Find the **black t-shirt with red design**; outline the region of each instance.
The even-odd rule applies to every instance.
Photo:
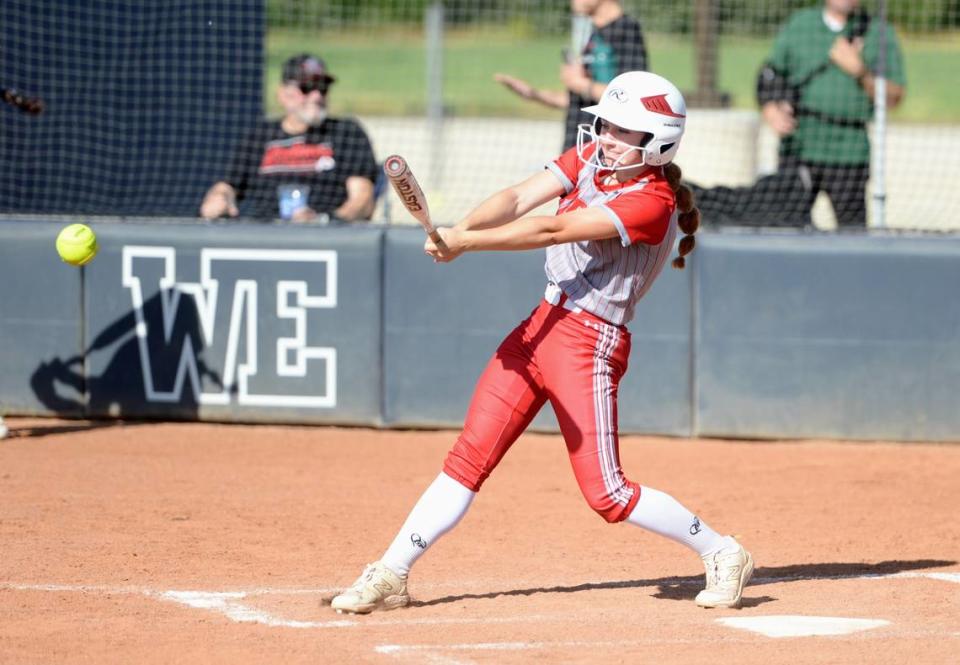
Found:
[[[350,176],[360,176],[375,182],[379,172],[370,141],[358,123],[350,119],[328,118],[321,126],[310,128],[305,134],[289,135],[283,130],[279,121],[262,121],[239,143],[224,179],[237,191],[238,201],[243,202],[241,211],[244,215],[262,219],[279,218],[278,187],[287,184],[309,185],[309,206],[319,213],[331,213],[346,200],[346,179]]]

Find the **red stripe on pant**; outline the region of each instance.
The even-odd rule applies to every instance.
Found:
[[[639,485],[625,478],[620,465],[617,425],[617,393],[620,380],[626,370],[631,338],[626,328],[610,324],[586,312],[577,313],[544,302],[501,343],[478,381],[461,434],[445,460],[444,473],[476,492],[548,399],[556,413],[579,487],[591,507],[609,522],[623,521],[632,510],[639,496]]]

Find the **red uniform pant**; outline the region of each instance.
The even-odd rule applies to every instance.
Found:
[[[624,478],[619,459],[617,421],[617,397],[619,382],[626,370],[630,347],[630,335],[624,326],[616,326],[585,312],[576,313],[544,301],[501,344],[478,381],[462,432],[445,461],[443,472],[476,492],[548,399],[556,413],[578,484],[589,505],[609,522],[619,522],[627,517],[639,498],[639,485]]]

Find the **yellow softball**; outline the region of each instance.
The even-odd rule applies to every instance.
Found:
[[[76,223],[67,226],[61,230],[56,241],[56,250],[63,261],[71,265],[80,266],[87,264],[93,259],[98,250],[97,238],[91,228],[84,224]]]

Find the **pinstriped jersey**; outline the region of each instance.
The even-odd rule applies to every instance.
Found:
[[[585,310],[613,324],[624,325],[633,318],[636,305],[662,270],[672,250],[676,233],[676,199],[660,167],[654,167],[634,180],[613,185],[602,184],[597,167],[581,162],[574,147],[546,166],[563,184],[566,194],[560,199],[558,215],[586,207],[600,207],[610,218],[619,232],[619,238],[566,243],[547,247],[545,269],[548,281],[558,286],[570,301]],[[585,158],[595,149],[595,144],[585,148]]]

